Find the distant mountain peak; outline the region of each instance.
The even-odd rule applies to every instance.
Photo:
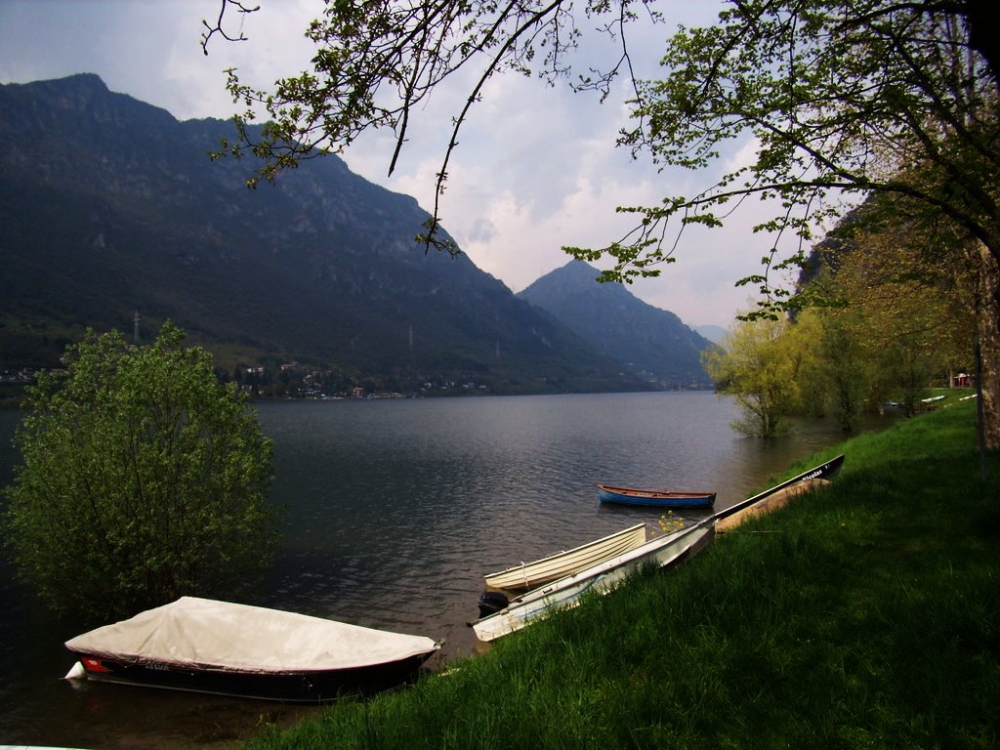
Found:
[[[596,294],[619,297],[635,297],[622,284],[598,281],[601,272],[585,261],[573,259],[561,267],[556,269],[541,277],[532,285],[551,286],[565,294],[574,292],[592,295]]]
[[[728,330],[721,326],[708,324],[710,325],[704,325],[694,326],[694,330],[708,340],[716,344],[720,343],[727,334]]]
[[[700,362],[701,351],[713,344],[684,324],[674,313],[653,307],[638,299],[621,284],[597,282],[599,271],[584,261],[574,260],[545,275],[517,295],[544,310],[583,339],[605,354],[625,363],[630,371],[666,388],[711,387],[711,381]]]
[[[41,97],[54,104],[61,102],[65,104],[72,103],[75,107],[98,98],[106,98],[112,93],[99,75],[91,73],[80,73],[60,79],[45,80],[21,84],[8,84],[12,89],[17,88],[36,97]],[[125,94],[118,94],[125,98]]]

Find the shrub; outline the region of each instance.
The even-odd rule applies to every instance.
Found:
[[[184,348],[184,331],[167,322],[152,346],[130,346],[119,331],[98,335],[89,330],[82,342],[67,349],[63,370],[43,374],[29,392],[28,413],[14,438],[23,460],[15,470],[15,482],[4,491],[8,504],[3,528],[19,575],[58,611],[93,618],[121,617],[190,594],[241,597],[257,582],[277,551],[279,513],[266,502],[272,476],[272,447],[241,393],[216,381],[211,354],[199,348]]]

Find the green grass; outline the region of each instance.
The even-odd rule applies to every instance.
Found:
[[[724,535],[689,563],[670,572],[648,571],[617,591],[496,642],[489,654],[455,663],[450,675],[429,675],[413,687],[367,701],[340,703],[286,730],[266,729],[246,746],[250,748],[692,748],[990,748],[1000,746],[1000,461],[991,456],[989,484],[981,484],[975,442],[974,407],[968,403],[935,411],[876,435],[864,435],[789,469],[788,477],[842,451],[848,456],[841,476],[830,486]]]

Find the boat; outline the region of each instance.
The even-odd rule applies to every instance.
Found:
[[[634,549],[557,580],[548,585],[530,591],[509,601],[504,608],[468,623],[480,641],[488,642],[517,631],[552,612],[577,606],[584,596],[591,594],[603,595],[610,592],[645,566],[670,567],[707,546],[714,536],[714,515],[691,526],[670,534],[657,537]]]
[[[753,516],[762,514],[782,507],[795,497],[813,489],[819,484],[825,483],[839,472],[843,465],[845,458],[843,453],[832,459],[761,492],[715,514],[717,532],[728,532]]]
[[[298,702],[327,702],[345,695],[369,694],[402,684],[416,676],[421,666],[441,645],[430,638],[371,629],[307,615],[195,597],[183,597],[173,602],[138,614],[132,618],[93,630],[67,641],[65,647],[79,659],[66,678],[85,678],[89,680],[243,697]]]
[[[535,561],[510,567],[504,570],[486,575],[485,580],[488,587],[508,591],[526,591],[588,567],[605,559],[622,554],[646,542],[646,524],[640,523],[610,535],[566,551],[554,554]]]
[[[660,507],[665,508],[712,508],[716,498],[716,492],[694,492],[672,491],[653,489],[646,489],[597,484],[598,500],[602,503]]]
[[[628,552],[562,578],[510,600],[493,602],[495,610],[482,615],[484,602],[480,601],[481,618],[468,623],[481,641],[488,642],[521,629],[527,625],[558,610],[577,606],[587,593],[607,594],[644,566],[653,565],[664,568],[675,565],[708,546],[714,538],[718,526],[725,520],[761,505],[763,501],[789,489],[790,494],[810,487],[814,481],[828,480],[841,469],[845,458],[842,454],[834,458],[676,532],[656,538]]]
[[[730,531],[754,517],[772,512],[786,506],[791,500],[811,491],[819,486],[829,484],[829,480],[820,478],[809,478],[791,484],[763,498],[733,514],[717,520],[716,532],[721,534]]]

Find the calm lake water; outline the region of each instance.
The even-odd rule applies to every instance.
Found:
[[[281,555],[266,581],[264,605],[372,627],[424,635],[446,642],[433,667],[454,656],[476,653],[478,644],[466,622],[475,617],[484,574],[591,540],[642,520],[656,524],[657,511],[601,506],[596,499],[595,482],[717,491],[717,511],[767,486],[769,479],[813,452],[844,439],[832,421],[802,420],[789,437],[769,442],[739,437],[729,426],[739,415],[733,400],[705,392],[317,402],[261,405],[258,410],[265,433],[276,441],[274,499],[289,507]],[[107,685],[73,686],[61,678],[73,664],[62,643],[81,631],[71,623],[55,622],[11,577],[10,565],[0,561],[0,655],[5,666],[0,681],[0,742],[85,748],[223,746],[251,733],[261,720],[291,721],[312,708]],[[0,486],[9,483],[16,458],[9,442],[20,415],[0,411]],[[873,418],[863,429],[880,429],[890,422]]]

